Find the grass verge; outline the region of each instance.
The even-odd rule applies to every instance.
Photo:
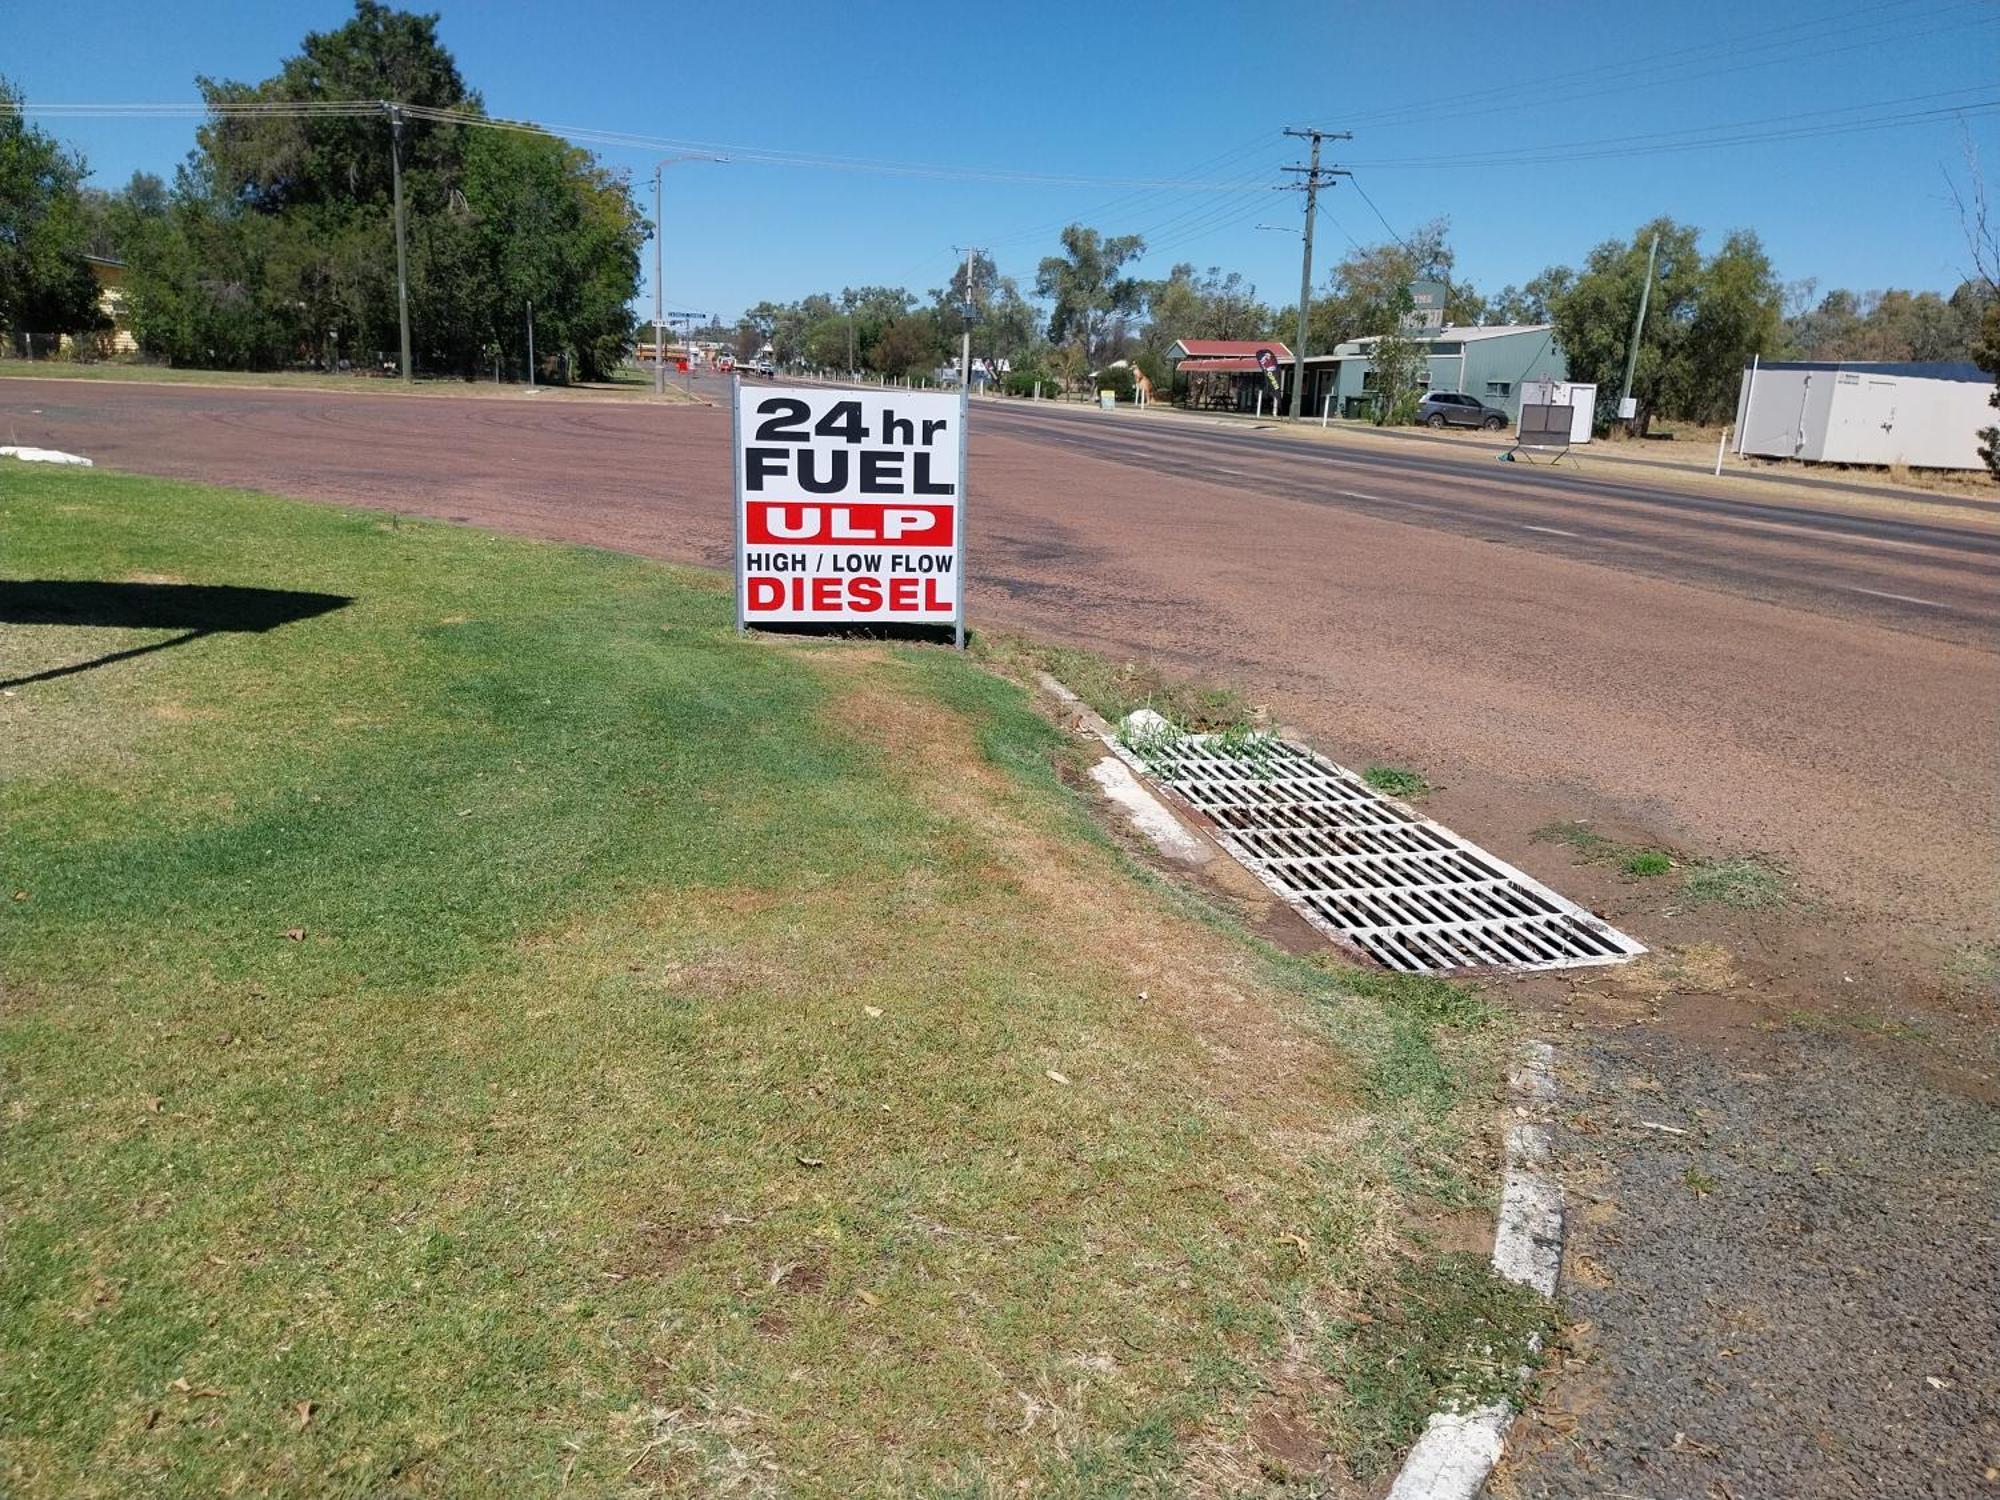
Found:
[[[160,481],[0,465],[0,658],[16,683],[0,701],[0,940],[0,1461],[8,1494],[982,1494],[1297,1493],[1379,1470],[1422,1420],[1418,1395],[1482,1380],[1497,1292],[1409,1239],[1429,1200],[1489,1202],[1500,1039],[1474,999],[1282,959],[1133,876],[1058,775],[1066,744],[1016,687],[944,651],[738,640],[720,580],[632,559]],[[1417,1296],[1438,1329],[1401,1338],[1356,1315]]]
[[[1370,787],[1386,796],[1406,800],[1418,799],[1430,793],[1434,788],[1427,778],[1418,772],[1404,768],[1384,765],[1372,765],[1362,770],[1362,778]]]
[[[523,382],[498,383],[489,379],[469,381],[454,377],[422,376],[407,387],[393,376],[307,371],[239,371],[198,369],[109,361],[0,359],[0,377],[336,391],[377,395],[520,396],[529,389]],[[651,378],[622,367],[602,382],[539,387],[539,395],[546,397],[653,398]],[[673,402],[699,400],[670,380],[664,399]]]

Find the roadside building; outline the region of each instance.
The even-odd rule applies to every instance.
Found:
[[[1279,340],[1224,340],[1182,339],[1173,344],[1166,355],[1174,369],[1179,398],[1188,406],[1204,409],[1246,412],[1276,410],[1273,382],[1260,363],[1259,354],[1268,350],[1276,359],[1280,378],[1293,362],[1292,352]]]
[[[1993,378],[1971,363],[1784,362],[1760,363],[1744,370],[1737,411],[1738,452],[1757,456],[1831,463],[1982,470],[1977,433],[1995,421],[1989,402]]]
[[[91,256],[85,256],[98,284],[97,309],[109,323],[108,330],[95,336],[98,352],[115,355],[137,354],[138,346],[129,326],[124,287],[126,265],[120,260]]]
[[[1510,421],[1518,418],[1523,385],[1541,379],[1567,381],[1569,369],[1551,325],[1440,326],[1412,327],[1405,336],[1426,347],[1426,368],[1419,381],[1426,391],[1464,393],[1506,413]],[[1371,358],[1376,340],[1371,337],[1340,344],[1330,355],[1310,356],[1305,360],[1305,407],[1311,412],[1353,418],[1372,416],[1376,402],[1375,370]]]

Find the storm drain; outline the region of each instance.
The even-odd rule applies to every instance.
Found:
[[[1303,746],[1269,736],[1249,739],[1167,732],[1118,747],[1122,755],[1211,821],[1223,847],[1314,925],[1396,971],[1429,972],[1479,968],[1535,970],[1621,962],[1645,952],[1644,946],[1472,843],[1376,793],[1355,774]]]

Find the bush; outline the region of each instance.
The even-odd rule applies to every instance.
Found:
[[[1415,423],[1421,398],[1417,391],[1407,391],[1400,395],[1389,408],[1385,418],[1380,419],[1378,425],[1411,425]]]
[[[1099,371],[1092,377],[1092,391],[1112,390],[1118,401],[1129,402],[1134,399],[1135,385],[1134,373],[1129,365],[1120,364]]]
[[[1036,367],[1012,371],[1003,377],[1002,388],[1006,394],[1013,396],[1033,396],[1038,381],[1046,394],[1060,389],[1060,382],[1043,369]]]

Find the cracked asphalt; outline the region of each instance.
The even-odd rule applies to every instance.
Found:
[[[1988,1101],[1924,1080],[1904,1057],[1836,1032],[1795,1028],[1724,1042],[1697,1043],[1652,1026],[1603,1035],[1573,1034],[1563,1049],[1565,1081],[1556,1148],[1570,1203],[1562,1298],[1572,1325],[1570,1345],[1540,1407],[1518,1423],[1492,1492],[1534,1500],[1620,1500],[1969,1497],[2000,1492],[2000,1117]]]

